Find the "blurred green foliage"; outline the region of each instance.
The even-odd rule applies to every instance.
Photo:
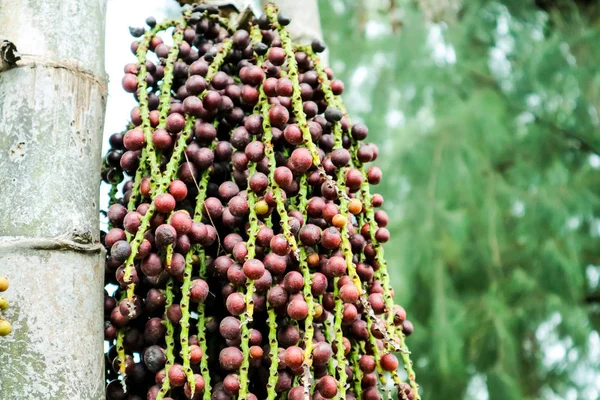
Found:
[[[404,305],[416,327],[415,334],[408,339],[424,399],[597,399],[600,392],[600,362],[599,315],[600,236],[600,67],[600,6],[567,2],[499,1],[467,0],[449,23],[425,21],[423,10],[412,3],[381,1],[321,0],[322,23],[333,69],[346,84],[345,100],[351,115],[370,126],[370,139],[379,145],[384,181],[377,189],[385,196],[393,240],[385,247],[398,301]]]

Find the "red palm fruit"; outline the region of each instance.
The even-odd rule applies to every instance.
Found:
[[[334,398],[337,394],[338,389],[337,387],[337,383],[336,379],[331,376],[327,375],[322,377],[317,384],[316,389],[325,399],[330,399]]]
[[[155,207],[157,211],[161,213],[168,214],[172,212],[176,206],[176,202],[175,197],[168,193],[164,193],[157,196],[154,201]]]
[[[307,246],[315,246],[321,242],[322,231],[319,227],[313,224],[306,224],[300,229],[299,234],[300,241]]]
[[[237,370],[241,366],[244,356],[238,348],[229,346],[225,348],[220,352],[219,357],[219,361],[222,368],[227,371],[233,371]]]
[[[197,345],[192,345],[189,347],[190,357],[190,363],[196,365],[194,364],[199,364],[203,356],[203,352],[201,347]]]
[[[169,380],[171,384],[176,387],[183,387],[186,381],[186,376],[182,366],[179,364],[174,364],[169,368],[168,373]]]
[[[269,111],[269,116],[271,124],[276,127],[281,128],[288,122],[289,118],[289,112],[287,108],[281,105],[275,104]]]
[[[284,64],[285,63],[286,55],[284,49],[279,47],[273,47],[269,49],[267,56],[268,59],[272,64],[276,66],[280,66]]]
[[[322,236],[321,243],[325,248],[330,250],[334,250],[339,248],[341,244],[341,236],[339,231],[335,227],[331,227],[325,230],[324,229]]]
[[[180,201],[184,200],[187,196],[188,192],[187,186],[180,180],[175,180],[170,183],[169,188],[169,193],[174,197],[176,201]]]
[[[345,303],[355,303],[358,301],[359,293],[358,289],[356,287],[353,283],[346,283],[340,288],[339,293],[341,300]]]
[[[190,386],[189,387],[189,382],[186,382],[184,386],[184,394],[188,399],[198,399],[201,398],[201,395],[205,388],[205,381],[201,374],[194,374],[195,387],[194,396],[193,398],[192,397]]]
[[[282,166],[281,167],[277,167],[274,172],[273,178],[275,181],[279,186],[284,188],[289,186],[293,180],[293,175],[290,169],[286,167]]]
[[[270,249],[276,254],[280,256],[288,255],[291,249],[287,240],[283,234],[279,234],[272,237],[270,244]]]
[[[205,280],[200,279],[196,279],[192,281],[190,292],[190,300],[197,303],[203,303],[208,296],[209,292],[209,287]]]
[[[289,271],[285,276],[283,282],[283,286],[288,293],[292,294],[299,293],[303,289],[304,285],[304,281],[303,277],[301,273],[297,271]]]
[[[300,347],[296,346],[291,346],[286,349],[284,357],[286,365],[290,368],[293,369],[297,367],[301,366],[304,359],[303,351]]]
[[[278,308],[283,306],[287,303],[288,299],[288,294],[286,290],[281,286],[277,285],[277,286],[272,287],[269,291],[267,295],[267,300],[274,308]]]
[[[238,316],[242,314],[246,309],[246,305],[244,297],[241,293],[232,293],[227,297],[226,302],[226,307],[229,313],[233,315]]]
[[[313,274],[311,282],[311,291],[314,296],[319,296],[323,295],[326,291],[328,286],[327,278],[323,273],[317,272]]]
[[[270,271],[273,276],[278,276],[284,273],[286,269],[287,265],[287,260],[288,260],[286,256],[281,256],[274,253],[270,253],[265,256],[264,261],[265,268]]]
[[[332,348],[330,344],[326,342],[318,342],[314,347],[312,352],[313,356],[313,362],[315,366],[323,366],[327,364],[331,358],[333,354]]]
[[[174,324],[179,324],[180,321],[182,317],[182,312],[181,308],[179,304],[172,304],[167,310],[166,314],[168,319]]]
[[[191,230],[193,222],[192,219],[188,213],[183,211],[177,211],[172,214],[170,220],[170,224],[174,227],[178,234],[186,234]]]
[[[302,299],[296,299],[289,302],[287,309],[287,313],[289,317],[295,320],[304,320],[308,315],[308,304]]]
[[[382,314],[385,310],[385,301],[382,294],[380,293],[371,293],[368,297],[368,301],[372,308],[374,313],[377,314]]]
[[[243,269],[244,273],[248,279],[256,280],[261,278],[265,271],[265,266],[260,260],[256,259],[252,259],[244,262]]]

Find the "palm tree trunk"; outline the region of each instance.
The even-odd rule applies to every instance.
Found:
[[[106,75],[104,69],[104,33],[106,0],[0,0],[0,36],[16,44],[22,58],[14,67],[0,72],[0,274],[9,277],[11,284],[5,295],[11,304],[3,316],[13,323],[13,332],[0,340],[0,399],[74,399],[97,400],[104,399],[103,338],[103,250],[99,243],[98,196],[102,133],[106,95]]]

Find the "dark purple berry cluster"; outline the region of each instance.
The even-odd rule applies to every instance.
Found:
[[[149,19],[150,30],[133,29],[136,63],[126,65],[122,88],[134,95],[139,103],[132,111],[129,129],[110,138],[111,147],[104,160],[103,179],[112,185],[111,204],[107,211],[111,229],[102,237],[107,250],[106,283],[118,286],[113,296],[105,296],[105,339],[111,344],[107,356],[107,400],[162,399],[380,399],[390,395],[390,380],[401,399],[420,399],[405,339],[414,330],[403,308],[395,304],[381,244],[390,239],[382,195],[370,194],[370,186],[381,182],[381,169],[365,165],[378,157],[377,146],[365,143],[369,129],[360,123],[352,124],[342,103],[343,83],[318,59],[325,46],[317,40],[307,47],[293,43],[284,27],[290,22],[272,5],[246,29],[232,30],[214,7],[200,6],[186,11],[181,19],[159,23]],[[156,34],[172,29],[172,41],[167,44]],[[406,383],[400,378],[398,356],[409,374]]]

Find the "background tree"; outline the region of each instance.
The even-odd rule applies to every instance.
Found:
[[[423,398],[556,399],[594,399],[598,397],[597,374],[600,342],[597,327],[600,188],[599,82],[598,63],[600,56],[598,22],[600,8],[592,2],[479,1],[434,8],[436,2],[346,1],[320,1],[325,39],[331,51],[331,64],[347,85],[346,100],[350,113],[362,117],[379,147],[384,179],[380,188],[385,197],[393,239],[385,249],[395,279],[397,300],[414,314],[417,332],[408,342],[417,360],[417,374],[423,389]]]

